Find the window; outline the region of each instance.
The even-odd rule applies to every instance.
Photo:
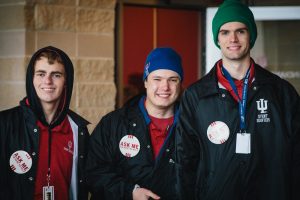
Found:
[[[300,34],[300,6],[285,6],[283,7],[252,7],[250,8],[253,12],[256,21],[258,32],[257,40],[251,52],[251,56],[257,63],[290,82],[297,90],[300,94],[300,42],[299,38]],[[217,8],[207,8],[206,43],[206,73],[211,69],[216,61],[221,58],[220,50],[214,45],[212,36],[211,25],[213,17],[217,10]]]

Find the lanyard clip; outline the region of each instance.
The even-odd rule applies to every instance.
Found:
[[[240,135],[241,133],[242,135],[246,134],[246,130],[244,129],[240,129],[239,133],[240,131]]]
[[[47,182],[49,188],[50,185],[50,174],[47,174]]]

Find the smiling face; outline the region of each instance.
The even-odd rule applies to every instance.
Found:
[[[48,59],[45,57],[40,57],[40,59],[36,61],[34,69],[34,73],[33,84],[36,92],[38,96],[43,107],[48,104],[49,105],[58,105],[63,92],[65,87],[66,78],[65,71],[63,64],[60,63],[56,61],[53,62],[53,64],[49,64]]]
[[[249,57],[250,57],[250,35],[248,29],[245,24],[238,22],[228,22],[221,26],[218,36],[218,42],[220,46],[223,56],[223,60],[234,61],[242,61]]]
[[[146,89],[147,97],[146,102],[146,106],[148,113],[152,113],[158,110],[169,111],[173,112],[173,108],[175,102],[179,96],[181,88],[181,83],[179,75],[175,72],[171,70],[161,69],[154,71],[150,73],[144,83]]]

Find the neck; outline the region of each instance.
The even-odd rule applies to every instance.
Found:
[[[251,61],[250,57],[247,58],[242,61],[238,60],[239,61],[224,59],[224,58],[222,59],[223,65],[224,68],[228,71],[232,78],[239,80],[243,79],[245,76],[250,65]]]
[[[150,115],[156,118],[169,118],[173,116],[174,114],[174,105],[170,106],[171,107],[165,108],[166,107],[159,109],[161,108],[155,108],[149,104],[150,103],[146,100],[145,106],[148,113]]]
[[[59,104],[57,103],[58,104],[42,103],[42,106],[43,110],[46,120],[49,123],[47,124],[51,124],[51,123],[53,120],[57,110]]]

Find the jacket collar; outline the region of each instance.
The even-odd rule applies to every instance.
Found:
[[[151,121],[150,116],[149,116],[144,104],[146,96],[142,96],[138,103],[140,111],[142,112],[144,118],[147,125],[149,125]],[[178,120],[179,112],[179,103],[176,103],[174,107],[175,108],[174,115],[174,120],[173,124],[176,124]]]
[[[22,108],[24,112],[23,111],[25,119],[25,120],[35,126],[37,124],[37,120],[38,120],[35,114],[32,110],[26,103],[26,96],[24,99],[20,101],[20,105]],[[71,117],[74,122],[80,127],[86,126],[91,123],[89,122],[71,110],[69,109],[67,114]]]
[[[76,113],[69,109],[68,112],[68,114],[76,124],[80,127],[85,127],[90,124],[90,122],[86,120],[82,117]]]
[[[218,61],[214,66],[209,72],[209,73],[195,83],[190,86],[190,88],[198,88],[197,89],[199,97],[204,97],[218,94],[219,90],[218,83],[217,74],[216,76],[217,71],[216,70]],[[257,86],[259,87],[265,85],[266,83],[271,84],[275,84],[274,79],[274,74],[271,73],[257,64],[255,63],[254,62],[255,71],[254,69],[255,73],[254,76],[255,78],[252,84],[253,86]]]

